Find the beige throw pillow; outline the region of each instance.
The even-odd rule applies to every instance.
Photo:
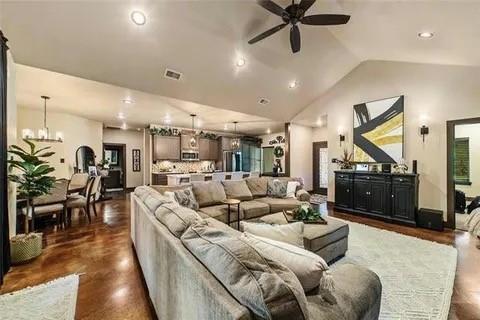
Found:
[[[210,226],[206,220],[194,224],[182,235],[181,240],[184,245],[223,285],[227,291],[254,314],[255,318],[268,319],[308,320],[307,300],[302,287],[298,279],[288,268],[277,262],[264,257],[252,246],[238,237],[231,236],[228,232]]]
[[[265,177],[260,177],[258,178],[246,178],[245,181],[247,185],[253,196],[254,197],[265,197],[267,194],[267,186],[269,178]]]
[[[256,236],[249,233],[245,233],[240,237],[257,249],[261,255],[278,262],[284,265],[292,271],[298,278],[305,292],[308,292],[320,286],[322,290],[333,291],[333,279],[328,272],[329,268],[327,263],[319,256],[314,253],[296,246],[263,237]]]
[[[264,223],[254,223],[242,221],[241,223],[241,227],[243,231],[251,234],[279,241],[288,243],[296,246],[302,248],[304,247],[304,222],[298,222],[282,225],[272,225]]]
[[[245,181],[243,180],[239,180],[237,181],[222,181],[224,188],[226,196],[229,199],[235,199],[243,201],[248,201],[253,199],[252,193],[250,191]]]
[[[295,198],[296,196],[297,187],[301,184],[300,183],[296,181],[288,181],[287,184],[287,189],[285,198]]]
[[[222,183],[218,181],[210,181],[208,182],[192,182],[192,186],[193,192],[198,203],[200,208],[203,207],[215,205],[220,204],[226,199],[226,195]]]

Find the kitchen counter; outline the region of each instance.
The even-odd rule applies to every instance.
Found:
[[[173,174],[167,174],[168,185],[178,185],[183,184],[190,183],[190,179],[191,175],[190,173],[179,173],[175,174],[171,173]],[[205,179],[206,181],[211,180],[212,174],[213,173],[202,173],[205,175]],[[231,176],[232,172],[225,172],[226,177],[227,181]],[[250,174],[250,172],[242,172],[244,173],[244,177],[248,177]]]

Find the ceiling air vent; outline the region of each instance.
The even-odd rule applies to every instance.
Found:
[[[264,98],[260,98],[258,102],[260,105],[266,105],[270,103],[270,101],[268,99]]]
[[[168,68],[165,70],[164,77],[172,80],[179,81],[183,75],[179,72]]]

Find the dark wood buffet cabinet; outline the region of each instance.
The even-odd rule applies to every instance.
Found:
[[[354,171],[343,170],[341,171],[335,171],[335,210],[361,214],[392,222],[396,222],[415,226],[418,207],[419,176],[415,174],[376,173],[372,172]]]

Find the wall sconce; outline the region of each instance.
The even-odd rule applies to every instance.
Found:
[[[420,128],[420,134],[422,135],[422,139],[424,143],[425,141],[425,135],[428,135],[429,133],[429,127],[425,126],[427,125],[422,125]]]
[[[345,135],[343,134],[339,134],[340,147],[341,145],[342,147],[342,143],[345,142]]]

